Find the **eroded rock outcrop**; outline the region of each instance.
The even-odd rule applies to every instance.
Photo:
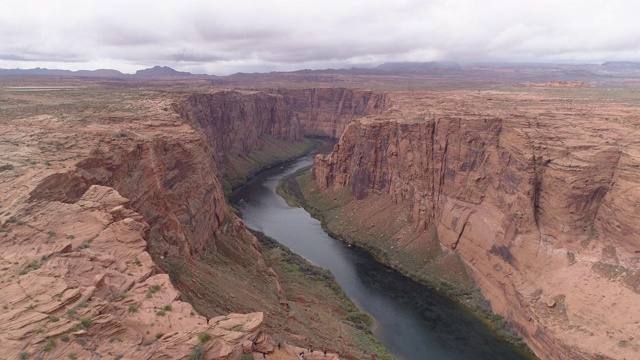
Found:
[[[639,124],[636,108],[620,104],[576,105],[565,100],[533,95],[511,95],[494,92],[476,93],[453,92],[444,94],[428,93],[398,93],[393,99],[394,106],[381,116],[361,118],[349,125],[332,154],[316,158],[313,170],[315,181],[322,190],[347,188],[357,200],[381,196],[406,209],[417,231],[435,229],[443,250],[460,254],[495,311],[508,317],[533,349],[543,358],[564,359],[609,357],[619,359],[637,357],[640,349],[634,342],[640,332],[637,282],[640,266],[640,225],[634,220],[640,206],[639,168],[640,163]],[[416,246],[398,233],[394,241],[401,246]]]
[[[4,310],[0,318],[0,341],[3,345],[3,358],[17,358],[25,354],[50,359],[70,357],[92,359],[107,356],[142,359],[161,358],[186,358],[200,342],[197,334],[209,334],[202,351],[210,359],[228,359],[254,350],[244,348],[244,342],[252,343],[261,336],[260,327],[263,317],[261,313],[214,318],[209,320],[197,314],[190,304],[180,301],[180,295],[174,288],[166,274],[160,274],[146,250],[149,227],[141,215],[131,209],[130,201],[110,187],[93,185],[78,199],[65,202],[34,197],[23,203],[14,203],[12,217],[4,218],[4,231],[0,237],[3,287],[0,298]]]

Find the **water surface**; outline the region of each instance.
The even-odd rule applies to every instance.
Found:
[[[232,196],[231,201],[242,213],[243,219],[250,228],[261,231],[285,245],[311,262],[332,272],[340,285],[356,305],[374,319],[373,333],[390,352],[400,359],[410,360],[441,359],[527,359],[520,352],[498,338],[481,322],[472,316],[455,302],[377,262],[363,250],[349,246],[327,235],[321,227],[320,222],[313,218],[303,209],[290,207],[274,190],[279,179],[301,168],[312,164],[312,156],[307,156],[285,165],[270,169],[259,174]]]

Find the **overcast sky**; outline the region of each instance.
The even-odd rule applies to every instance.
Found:
[[[526,62],[583,62],[596,63],[612,60],[640,61],[640,1],[630,0],[526,0],[422,0],[210,0],[206,1],[190,0],[173,1],[161,0],[84,0],[80,1],[50,0],[5,0],[0,9],[0,68],[21,68],[44,67],[76,70],[81,69],[111,68],[129,72],[156,65],[167,65],[179,70],[222,75],[237,72],[331,68],[372,65],[388,61],[431,61],[450,60],[464,63],[495,61]]]

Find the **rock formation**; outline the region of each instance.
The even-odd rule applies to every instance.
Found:
[[[191,267],[205,253],[221,252],[236,267],[227,269],[260,285],[266,299],[279,307],[280,287],[276,273],[265,265],[258,242],[227,207],[218,168],[231,155],[243,156],[261,148],[264,139],[296,140],[302,136],[294,115],[283,105],[282,98],[274,95],[229,93],[192,95],[108,90],[91,97],[67,92],[54,97],[15,92],[3,98],[1,159],[0,184],[1,304],[3,308],[0,343],[8,358],[36,355],[49,359],[117,357],[136,359],[165,359],[186,358],[193,352],[201,352],[206,359],[238,359],[243,354],[273,352],[273,340],[263,329],[263,313],[231,314],[206,318],[185,303],[165,272],[166,259],[183,259]]]
[[[350,123],[331,155],[316,158],[313,170],[315,181],[322,191],[346,188],[356,200],[351,207],[357,211],[366,211],[367,199],[383,197],[399,208],[406,208],[413,227],[424,234],[410,241],[400,232],[394,236],[394,244],[408,248],[431,241],[428,229],[435,229],[444,252],[459,254],[495,311],[511,319],[519,332],[540,357],[547,359],[637,358],[640,348],[636,341],[639,328],[640,228],[635,216],[640,208],[640,142],[640,124],[635,107],[621,103],[613,104],[587,99],[565,100],[570,94],[557,98],[533,94],[512,94],[488,91],[484,92],[414,92],[389,95],[392,106],[382,115],[364,117]]]
[[[294,112],[300,121],[303,131],[305,135],[339,138],[344,131],[347,124],[356,118],[368,115],[375,115],[384,111],[389,104],[386,93],[340,88],[313,88],[311,89],[278,89],[273,92],[282,96],[286,105]]]

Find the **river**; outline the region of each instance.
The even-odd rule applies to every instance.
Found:
[[[314,264],[331,271],[340,285],[355,304],[374,319],[373,334],[396,358],[405,360],[446,359],[528,359],[519,351],[497,337],[482,323],[457,303],[377,262],[365,251],[332,238],[324,232],[319,221],[311,217],[303,208],[291,208],[275,191],[279,179],[301,168],[312,164],[313,156],[306,156],[290,163],[267,170],[257,175],[245,186],[234,193],[230,201],[242,212],[242,216],[248,227],[261,231],[285,245]]]

